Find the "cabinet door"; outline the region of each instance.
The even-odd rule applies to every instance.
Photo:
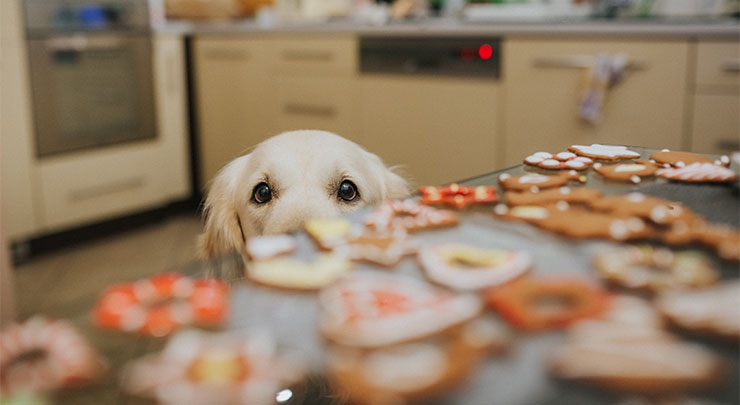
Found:
[[[502,53],[506,100],[505,108],[506,164],[520,163],[525,156],[536,151],[559,152],[573,144],[607,143],[643,146],[657,148],[681,149],[687,146],[683,139],[683,114],[685,110],[688,44],[682,42],[574,41],[527,40],[506,40]],[[596,54],[626,54],[630,65],[623,80],[608,90],[603,104],[601,121],[597,124],[586,123],[577,114],[590,64]]]
[[[227,162],[247,152],[249,148],[274,134],[272,113],[273,91],[266,63],[265,52],[267,48],[265,40],[257,39],[227,38],[201,38],[196,39],[194,45],[195,78],[199,128],[200,174],[203,185],[207,184]]]
[[[697,94],[695,96],[691,151],[702,153],[725,154],[740,149],[740,96],[736,94]]]
[[[489,172],[500,167],[497,160],[498,146],[496,135],[498,85],[494,82],[483,80],[469,80],[415,77],[404,77],[365,75],[360,78],[360,119],[362,130],[362,143],[371,151],[377,154],[389,165],[400,165],[418,185],[449,183]]]

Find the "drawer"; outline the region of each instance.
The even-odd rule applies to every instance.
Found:
[[[697,71],[696,82],[697,86],[727,86],[732,88],[736,91],[740,84],[740,44],[737,42],[700,42],[697,47]],[[703,89],[699,88],[697,90],[701,91]]]
[[[346,138],[356,141],[353,124],[355,112],[353,100],[355,81],[351,79],[339,78],[305,78],[281,77],[276,79],[277,83],[276,123],[280,131],[303,129],[320,129],[335,132]]]
[[[725,154],[733,151],[740,150],[740,96],[736,94],[732,95],[722,94],[696,94],[694,101],[694,113],[692,133],[692,151],[702,153]]]
[[[321,75],[340,74],[354,74],[357,70],[357,42],[354,36],[321,36],[296,39],[274,39],[271,43],[269,54],[274,71],[281,73]]]
[[[156,206],[168,198],[163,182],[159,175],[155,143],[146,143],[141,145],[113,149],[100,152],[80,153],[41,161],[39,167],[41,189],[40,196],[45,228],[56,229],[81,225],[97,220],[125,214],[137,210]]]

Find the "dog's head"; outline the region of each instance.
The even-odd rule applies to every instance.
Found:
[[[209,258],[234,250],[239,250],[247,236],[284,233],[298,229],[306,219],[333,217],[388,199],[404,198],[410,193],[407,182],[384,165],[381,159],[352,142],[329,132],[313,130],[302,130],[282,133],[258,145],[253,152],[236,159],[223,168],[212,182],[205,204],[206,225],[199,241],[202,256]]]

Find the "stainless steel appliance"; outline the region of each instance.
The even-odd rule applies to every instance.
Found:
[[[43,157],[77,150],[152,138],[156,137],[156,130],[152,75],[151,37],[149,27],[147,0],[23,0],[30,69],[37,156]]]

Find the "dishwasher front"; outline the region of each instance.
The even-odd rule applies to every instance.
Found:
[[[417,185],[449,183],[492,171],[499,168],[503,158],[501,124],[499,79],[501,62],[500,39],[495,37],[382,37],[369,36],[359,38],[360,71],[359,100],[360,138],[364,146],[381,157],[388,164],[401,166],[404,173]]]

